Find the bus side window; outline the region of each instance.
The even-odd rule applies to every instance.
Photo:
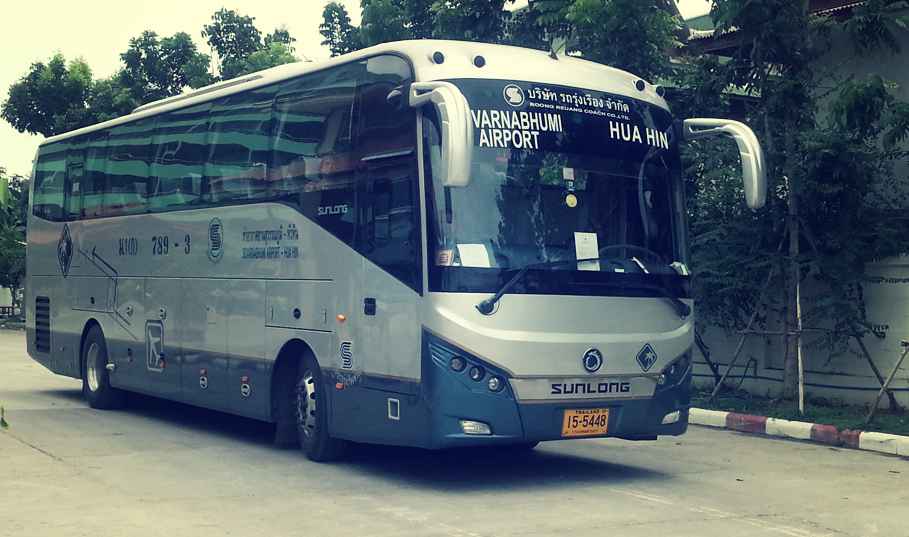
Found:
[[[209,103],[204,103],[158,116],[151,151],[152,159],[147,190],[149,210],[155,212],[174,210],[201,203],[204,164],[208,151],[207,146]]]
[[[274,115],[276,122],[270,176],[273,196],[298,204],[300,212],[346,243],[352,245],[356,215],[355,198],[355,170],[358,163],[351,146],[351,124],[356,82],[362,67],[358,62],[315,73],[280,84]]]
[[[397,56],[386,55],[369,58],[357,88],[357,128],[355,133],[356,151],[361,163],[357,189],[360,206],[358,210],[357,250],[387,271],[416,290],[421,290],[419,204],[416,155],[416,114],[411,108],[401,106],[399,100],[388,100],[389,93],[407,83],[412,77],[409,65]]]
[[[277,89],[275,85],[222,98],[214,103],[209,118],[209,150],[205,165],[205,174],[209,187],[209,194],[213,202],[239,201],[261,199],[270,196],[269,187],[268,165],[270,158],[270,142],[273,128],[272,107]]]
[[[103,215],[103,201],[106,184],[106,166],[108,133],[105,131],[91,135],[87,142],[81,189],[82,200],[81,217],[86,218],[93,218]]]
[[[66,149],[68,144],[64,142],[58,142],[41,148],[36,167],[34,180],[35,184],[32,205],[32,211],[35,216],[52,221],[61,221],[65,219],[64,209],[66,166]]]
[[[150,141],[154,127],[154,119],[146,119],[112,128],[108,142],[108,157],[106,161],[106,181],[104,199],[104,215],[109,216],[135,214],[145,212],[147,208],[147,191],[150,157]]]

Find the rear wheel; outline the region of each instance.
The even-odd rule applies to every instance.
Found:
[[[84,341],[81,354],[82,372],[82,392],[90,406],[97,409],[112,409],[122,407],[125,401],[125,393],[112,387],[109,380],[108,357],[105,338],[99,326],[95,325],[89,331]]]
[[[306,357],[301,364],[294,389],[296,426],[301,448],[310,460],[321,462],[334,460],[342,455],[347,443],[338,439],[331,438],[328,433],[328,413],[326,391],[321,370],[315,360],[310,357]]]

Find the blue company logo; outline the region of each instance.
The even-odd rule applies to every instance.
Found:
[[[523,105],[525,101],[524,91],[518,86],[514,84],[509,84],[504,87],[503,92],[503,97],[508,104],[514,107],[519,107]]]
[[[590,373],[595,373],[602,367],[604,359],[601,352],[595,348],[591,348],[586,351],[582,357],[582,363],[585,370]]]
[[[352,369],[353,366],[352,361],[353,355],[352,350],[353,346],[352,342],[348,341],[344,341],[340,343],[339,352],[339,356],[342,369]]]
[[[222,258],[224,245],[223,240],[223,226],[219,218],[214,218],[210,221],[208,235],[209,245],[208,256],[211,261],[216,262]]]
[[[66,278],[70,269],[73,253],[73,243],[68,226],[67,224],[64,224],[57,246],[57,255],[59,264],[63,277]]]
[[[646,343],[636,356],[636,361],[644,372],[648,372],[658,359],[658,355],[650,344]]]

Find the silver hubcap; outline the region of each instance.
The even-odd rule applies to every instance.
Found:
[[[98,357],[100,349],[99,345],[93,341],[88,350],[86,356],[86,363],[87,381],[90,391],[95,392],[99,389],[99,384]]]
[[[315,433],[317,425],[316,408],[316,383],[313,372],[307,369],[295,388],[296,409],[296,416],[297,428],[303,432],[307,438],[312,438]]]

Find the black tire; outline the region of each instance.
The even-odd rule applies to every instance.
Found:
[[[101,409],[112,409],[121,408],[125,402],[125,393],[111,386],[107,367],[108,357],[105,338],[99,326],[94,325],[89,330],[83,343],[81,351],[81,370],[83,395],[92,408]]]
[[[294,405],[297,431],[300,447],[309,459],[318,462],[325,462],[338,459],[343,455],[347,445],[345,441],[330,437],[328,430],[328,413],[326,391],[321,370],[316,362],[311,356],[306,356],[300,365],[293,390],[295,401]]]

